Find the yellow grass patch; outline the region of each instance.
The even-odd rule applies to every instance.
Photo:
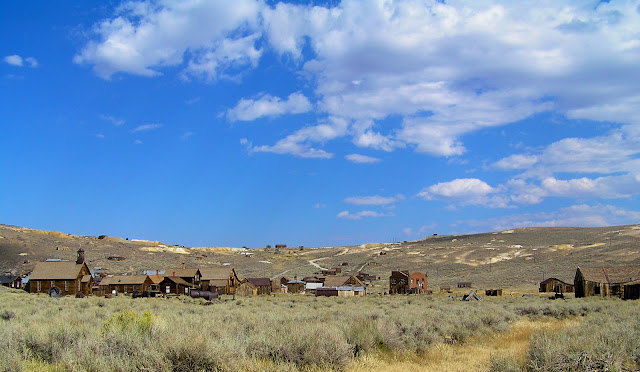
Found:
[[[529,341],[532,334],[537,331],[544,329],[558,330],[579,322],[579,320],[551,320],[540,321],[520,320],[513,324],[509,331],[469,338],[466,343],[459,345],[438,344],[422,356],[402,354],[396,354],[389,356],[374,354],[365,356],[354,361],[346,370],[353,372],[376,371],[446,371],[450,372],[461,371],[489,371],[492,357],[516,359],[524,364],[529,348]]]

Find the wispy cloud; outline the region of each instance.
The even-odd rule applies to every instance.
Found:
[[[344,199],[344,202],[351,204],[358,205],[388,205],[406,199],[403,195],[399,194],[399,195],[389,197],[377,196],[379,195],[371,196],[362,196],[348,197]]]
[[[124,119],[117,118],[113,116],[109,115],[102,115],[98,116],[103,120],[111,123],[116,126],[120,126],[126,123]]]
[[[149,124],[141,125],[131,130],[132,133],[138,132],[142,132],[154,130],[159,128],[163,126],[164,125],[156,123],[154,124]]]
[[[351,162],[359,164],[372,164],[377,163],[381,161],[381,159],[374,157],[358,154],[349,154],[345,156],[345,159]]]
[[[374,211],[369,210],[361,211],[354,213],[345,210],[337,214],[337,218],[349,219],[354,220],[359,220],[365,218],[371,218],[386,217],[393,216],[393,213],[382,213]]]
[[[188,139],[194,135],[196,133],[189,131],[186,132],[180,137],[183,141]]]

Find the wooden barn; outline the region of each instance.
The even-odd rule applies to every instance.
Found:
[[[566,293],[574,293],[574,285],[563,281],[559,279],[551,277],[544,280],[540,283],[539,292],[545,292]]]
[[[159,284],[159,288],[161,293],[165,295],[170,294],[185,295],[189,295],[190,291],[193,286],[181,278],[176,276],[166,276]]]
[[[411,293],[418,294],[425,294],[427,290],[427,275],[419,272],[414,272],[409,277],[410,282],[409,283],[409,289]]]
[[[62,295],[74,295],[79,294],[88,295],[92,293],[92,277],[91,272],[84,258],[84,251],[81,247],[77,252],[77,258],[75,262],[63,261],[38,262],[30,276],[29,289],[30,293],[47,293],[50,289],[55,287],[58,292]]]
[[[19,276],[12,275],[8,275],[6,276],[0,276],[0,285],[16,289],[21,289],[22,287],[22,278]]]
[[[236,294],[236,289],[242,282],[235,270],[235,269],[229,266],[221,266],[219,267],[206,267],[200,268],[201,277],[200,280],[200,284],[204,286],[216,286],[218,294]]]
[[[574,279],[575,297],[582,297],[596,296],[609,297],[616,297],[625,298],[625,286],[628,287],[627,291],[629,295],[633,295],[634,282],[640,280],[640,266],[621,266],[617,267],[578,267]]]
[[[460,288],[471,288],[472,286],[472,282],[462,281],[464,282],[457,282],[457,287]]]
[[[247,278],[236,288],[236,294],[240,296],[250,296],[267,295],[271,294],[271,280],[268,278]]]
[[[305,282],[296,279],[292,279],[286,283],[287,291],[287,293],[303,293],[305,289]]]
[[[120,276],[104,277],[99,284],[99,292],[101,295],[108,294],[133,294],[134,292],[142,294],[144,292],[158,292],[159,290],[158,284],[155,284],[149,275],[124,275]]]
[[[626,283],[623,285],[624,299],[640,299],[640,280],[630,282]]]
[[[409,271],[399,271],[393,270],[389,279],[389,294],[406,294],[410,293],[409,280],[410,275]]]

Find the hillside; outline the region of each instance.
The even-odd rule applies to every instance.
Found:
[[[223,248],[219,247],[191,248],[148,241],[127,240],[115,237],[79,236],[4,225],[0,225],[0,269],[3,273],[10,270],[20,275],[32,270],[36,262],[51,258],[74,260],[77,249],[82,247],[91,267],[102,267],[104,272],[113,274],[138,272],[145,269],[163,269],[180,266],[183,262],[188,266],[206,266],[230,263],[242,277],[265,276],[274,277],[284,275],[301,277],[319,272],[323,268],[341,267],[344,272],[361,270],[386,279],[392,269],[404,269],[427,272],[429,276],[429,288],[436,289],[441,285],[455,286],[457,281],[472,281],[475,287],[534,288],[542,278],[552,276],[572,282],[576,266],[587,266],[640,264],[640,225],[593,228],[524,228],[498,232],[467,235],[431,236],[422,240],[398,243],[372,243],[354,246],[315,248],[259,249]],[[383,291],[387,283],[380,280],[374,291]],[[115,256],[125,258],[120,261],[108,259]]]

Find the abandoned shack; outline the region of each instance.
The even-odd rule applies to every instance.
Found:
[[[577,267],[574,281],[575,297],[587,297],[591,296],[614,297],[619,297],[625,299],[625,286],[630,288],[626,291],[631,295],[633,292],[634,282],[640,280],[640,266],[629,266],[607,267]]]
[[[236,289],[236,294],[240,296],[250,296],[267,295],[271,294],[271,280],[268,278],[246,278]]]
[[[629,282],[624,284],[623,286],[624,288],[623,293],[624,291],[624,299],[640,299],[640,280],[636,280],[636,281]]]
[[[149,275],[119,275],[121,276],[104,277],[99,284],[99,295],[112,294],[126,294],[159,292],[159,286],[153,282]]]
[[[221,267],[206,267],[200,268],[201,277],[200,282],[201,285],[210,287],[215,286],[218,294],[235,294],[236,288],[240,285],[241,281],[234,268],[227,266],[223,266]]]
[[[570,293],[574,292],[574,285],[563,281],[559,279],[551,277],[544,280],[540,283],[539,292],[545,292],[566,293]]]
[[[488,289],[486,290],[485,291],[485,295],[488,296],[502,296],[503,289]]]
[[[12,274],[5,276],[0,276],[0,285],[5,286],[11,288],[18,289],[22,288],[22,279],[20,276],[10,275]]]
[[[405,271],[393,270],[389,279],[389,294],[405,294],[410,293],[409,282],[409,271]]]
[[[472,282],[457,282],[457,287],[460,288],[471,288],[472,284]]]
[[[51,290],[56,292],[61,295],[74,295],[78,294],[87,295],[91,294],[92,290],[92,277],[91,272],[84,258],[84,251],[81,247],[77,252],[77,258],[75,262],[63,261],[38,262],[30,276],[29,289],[30,293],[47,293]]]
[[[322,297],[320,296],[329,297],[344,297],[365,296],[366,292],[365,288],[361,286],[340,286],[338,287],[321,287],[316,289],[315,294],[316,297]]]
[[[305,289],[305,282],[296,279],[292,279],[294,280],[291,280],[286,283],[287,289],[287,293],[303,293]]]

